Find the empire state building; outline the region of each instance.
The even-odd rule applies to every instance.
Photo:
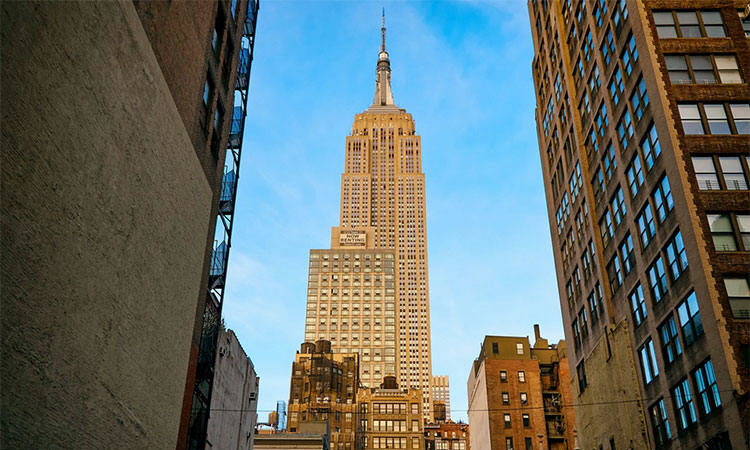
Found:
[[[425,199],[425,180],[421,163],[421,143],[411,114],[395,105],[391,84],[390,56],[386,50],[385,21],[383,17],[381,48],[378,56],[374,101],[367,110],[355,116],[351,134],[346,137],[345,168],[341,178],[340,226],[332,228],[331,250],[311,250],[305,337],[305,341],[330,340],[333,351],[340,353],[360,353],[360,379],[364,386],[377,387],[386,375],[395,375],[401,387],[422,389],[425,417],[431,419],[431,354]]]

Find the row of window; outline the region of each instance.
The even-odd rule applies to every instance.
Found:
[[[524,449],[527,450],[533,450],[533,442],[531,437],[525,437],[524,440]],[[514,448],[513,437],[506,437],[505,440],[506,450],[514,450]]]
[[[697,423],[699,417],[705,417],[718,410],[722,405],[721,395],[717,385],[712,361],[709,359],[698,365],[691,373],[690,377],[686,377],[681,380],[670,389],[673,407],[676,414],[676,420],[679,432],[685,430]],[[666,404],[663,397],[649,407],[649,413],[656,442],[659,447],[666,445],[673,437],[667,412]]]
[[[748,190],[748,176],[750,176],[750,156],[728,156],[709,155],[705,156],[692,156],[692,163],[699,190]]]
[[[681,55],[665,55],[665,60],[669,78],[672,84],[713,84],[717,83],[726,84],[739,84],[743,82],[735,55],[700,55],[696,54],[688,55]]]
[[[653,15],[657,31],[657,35],[661,38],[690,38],[713,37],[725,37],[726,33],[723,20],[719,11],[709,10],[678,10],[676,11],[654,11]]]
[[[679,103],[678,107],[684,134],[689,135],[700,135],[705,134],[718,135],[739,134],[743,135],[750,134],[750,103]]]
[[[716,252],[735,251],[750,251],[750,215],[746,214],[722,213],[724,214],[708,214],[707,218],[711,232],[714,248]]]

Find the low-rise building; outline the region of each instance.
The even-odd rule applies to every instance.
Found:
[[[243,349],[235,333],[222,325],[217,342],[218,348],[215,367],[214,383],[211,401],[211,413],[207,428],[206,449],[237,450],[249,450],[253,448],[254,429],[257,422],[257,404],[259,381],[252,362]]]
[[[400,389],[395,376],[387,375],[379,388],[363,388],[358,391],[357,401],[359,412],[359,445],[362,450],[379,449],[424,449],[422,398],[422,393],[420,389],[408,388]]]
[[[535,341],[531,348],[528,337],[498,336],[486,336],[479,355],[473,364],[469,377],[467,389],[469,406],[468,412],[471,438],[474,448],[485,450],[515,449],[538,450],[540,435],[544,450],[567,449],[574,445],[574,433],[575,421],[570,388],[570,378],[565,341],[561,341],[556,345],[549,345],[546,339],[541,338],[538,325],[534,325]]]
[[[443,423],[428,424],[424,425],[425,446],[424,450],[470,450],[470,438],[469,425],[462,422],[457,422],[448,421]]]
[[[330,424],[330,447],[335,450],[354,450],[356,439],[356,397],[359,384],[359,355],[355,353],[332,353],[330,341],[319,339],[316,343],[304,342],[293,363],[290,390],[287,430],[291,433],[301,432],[301,424],[317,421],[324,421]]]

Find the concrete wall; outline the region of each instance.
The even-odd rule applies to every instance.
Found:
[[[211,401],[211,412],[207,431],[208,435],[206,449],[237,450],[249,450],[253,448],[254,427],[257,421],[257,404],[259,379],[250,360],[246,354],[236,336],[232,330],[227,330],[222,327],[218,340],[218,347],[214,382]]]
[[[488,408],[487,385],[483,360],[476,371],[474,365],[472,366],[467,384],[468,404],[468,413],[470,445],[476,449],[484,449],[491,450],[489,416]]]
[[[211,189],[131,1],[105,2],[2,2],[2,256],[2,443],[12,448],[174,448],[177,434],[211,208]]]

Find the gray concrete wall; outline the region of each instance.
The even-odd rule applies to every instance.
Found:
[[[2,165],[2,251],[0,258],[2,297],[2,444],[11,448],[174,448],[176,440],[210,215],[211,190],[131,1],[99,2],[2,2]]]
[[[208,434],[206,449],[237,450],[251,450],[253,446],[254,430],[257,419],[257,404],[259,381],[253,365],[243,349],[235,334],[232,330],[227,330],[222,327],[218,340],[218,349],[216,363],[216,369],[211,401],[211,413],[207,430]]]

